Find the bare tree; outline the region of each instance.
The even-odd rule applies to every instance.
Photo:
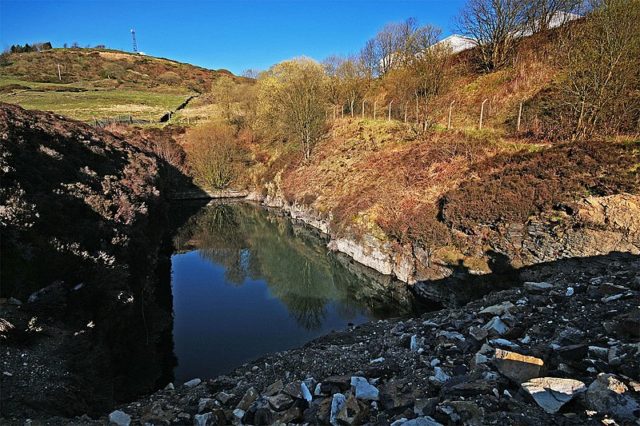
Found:
[[[637,26],[640,21],[640,0],[605,0],[587,19],[582,25],[576,26],[572,29],[560,47],[560,51],[564,53],[564,65],[566,76],[562,89],[564,102],[571,112],[575,123],[573,139],[583,139],[601,130],[612,132],[620,129],[638,127],[640,116],[640,71],[638,65],[640,54],[640,33]]]
[[[481,67],[488,71],[494,70],[506,65],[513,51],[517,37],[522,34],[525,27],[526,17],[526,2],[522,0],[469,0],[459,17],[459,27],[463,34],[477,41],[478,45],[476,50]]]
[[[421,30],[416,19],[410,18],[402,22],[387,24],[378,32],[374,38],[368,41],[360,53],[360,59],[364,66],[371,74],[380,76],[386,74],[394,68],[401,66],[412,59],[423,47],[418,43],[419,35]]]
[[[526,3],[525,16],[528,32],[533,33],[547,30],[552,26],[559,26],[568,22],[571,13],[575,13],[584,2],[583,0],[531,0]]]

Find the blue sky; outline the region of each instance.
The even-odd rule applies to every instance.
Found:
[[[421,23],[430,23],[441,27],[445,36],[455,31],[454,18],[464,4],[464,0],[264,0],[157,1],[145,0],[124,1],[80,0],[0,0],[0,48],[4,49],[12,44],[39,41],[51,41],[55,48],[67,43],[78,42],[81,46],[103,44],[116,49],[131,50],[130,28],[136,28],[139,50],[154,56],[165,57],[214,69],[225,68],[237,74],[248,68],[265,69],[281,60],[304,55],[320,60],[331,54],[347,54],[356,52],[386,23],[414,17]]]

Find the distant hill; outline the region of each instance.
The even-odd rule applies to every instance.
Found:
[[[209,91],[213,82],[222,76],[228,76],[238,83],[248,80],[235,76],[227,70],[212,70],[161,58],[107,49],[72,48],[68,49],[54,49],[38,52],[4,54],[0,67],[0,101],[18,104],[28,109],[48,110],[86,121],[108,117],[127,116],[137,119],[157,122],[164,113],[176,109],[188,97]]]

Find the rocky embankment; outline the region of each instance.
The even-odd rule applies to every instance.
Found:
[[[86,417],[60,422],[75,424],[91,423],[128,425],[327,424],[339,425],[366,424],[406,426],[447,424],[582,425],[586,424],[625,425],[638,424],[640,417],[640,260],[637,256],[617,254],[571,261],[523,271],[520,277],[525,281],[522,286],[490,294],[463,307],[429,313],[414,319],[377,321],[320,338],[299,349],[274,354],[244,365],[228,375],[209,380],[194,379],[182,384],[168,384],[165,389],[139,401],[119,407],[107,417],[94,421]]]

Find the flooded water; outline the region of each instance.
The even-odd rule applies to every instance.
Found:
[[[178,232],[174,240],[175,252],[171,259],[174,320],[173,332],[174,350],[178,362],[174,372],[177,383],[196,377],[205,378],[224,373],[262,355],[299,346],[330,331],[344,329],[350,324],[358,324],[369,320],[409,314],[413,309],[411,297],[402,285],[390,283],[388,279],[327,250],[325,239],[307,227],[253,205],[237,204],[210,204],[189,220]]]

